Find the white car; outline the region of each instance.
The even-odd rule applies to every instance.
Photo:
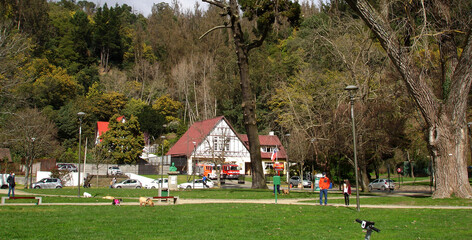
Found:
[[[194,188],[197,189],[210,188],[214,187],[214,183],[209,179],[206,180],[206,186],[204,185],[203,180],[204,179],[194,179],[195,182],[192,181],[185,183],[180,184],[179,183],[178,188],[185,189],[190,189]]]
[[[108,174],[111,175],[121,175],[122,173],[121,169],[117,166],[111,166],[113,167],[109,167],[108,170]]]
[[[153,180],[151,183],[146,184],[145,187],[147,189],[156,189],[160,188],[161,178]],[[168,189],[168,178],[163,178],[163,182],[162,189]]]
[[[126,179],[128,180],[124,180],[118,183],[113,184],[112,187],[113,188],[134,188],[138,189],[142,187],[142,185],[140,181],[135,179]]]

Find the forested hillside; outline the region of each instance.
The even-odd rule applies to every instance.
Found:
[[[222,23],[221,10],[209,4],[205,11],[197,7],[190,11],[182,11],[178,5],[154,4],[151,16],[136,15],[129,5],[98,7],[92,2],[63,0],[57,3],[44,0],[26,0],[22,1],[0,1],[0,94],[1,146],[11,148],[16,160],[23,158],[56,158],[60,162],[77,162],[79,118],[76,113],[84,112],[82,139],[88,138],[88,148],[94,149],[96,121],[107,121],[121,115],[137,120],[138,135],[144,134],[148,143],[161,143],[160,136],[165,135],[167,149],[193,122],[223,115],[230,121],[239,133],[245,133],[237,59],[232,38],[228,29],[223,28],[212,31],[200,39],[205,32]],[[378,173],[381,168],[393,169],[407,161],[415,162],[415,169],[407,169],[413,174],[428,174],[431,160],[425,140],[428,130],[424,120],[406,90],[401,74],[395,69],[382,45],[363,21],[344,1],[332,1],[324,5],[301,3],[301,17],[298,25],[291,25],[283,21],[276,21],[271,32],[260,47],[251,50],[249,57],[250,77],[256,109],[257,123],[260,135],[274,130],[289,150],[290,160],[309,170],[322,170],[343,178],[353,178],[353,157],[349,94],[344,88],[348,85],[357,85],[355,104],[359,167],[363,189],[367,186],[372,171]],[[433,40],[415,46],[413,50],[420,55],[413,62],[433,76],[438,75],[442,67],[439,46]],[[432,76],[429,80],[438,96],[447,97],[450,81],[437,81]],[[251,34],[259,22],[250,18],[243,22],[245,34]],[[417,39],[412,35],[417,29],[396,32],[406,41]],[[391,8],[385,7],[392,15],[404,13],[400,5],[391,4]],[[410,18],[419,17],[420,5],[403,6],[415,12]],[[456,32],[458,39],[465,39],[464,33]],[[464,9],[472,9],[469,3],[463,3]],[[383,1],[371,1],[381,6]],[[405,23],[391,22],[397,26]]]

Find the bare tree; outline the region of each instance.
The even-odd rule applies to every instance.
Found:
[[[26,160],[25,169],[25,180],[26,178],[25,188],[31,185],[33,160],[42,156],[46,156],[54,151],[58,146],[56,139],[57,131],[53,122],[51,121],[36,109],[25,109],[15,113],[11,113],[11,117],[8,118],[3,125],[2,132],[2,137],[5,143],[18,154]]]
[[[453,195],[462,198],[472,198],[472,189],[469,183],[467,171],[467,160],[468,144],[466,112],[468,95],[472,81],[472,47],[470,6],[467,1],[457,0],[452,1],[440,0],[431,1],[428,5],[424,1],[394,2],[389,6],[382,4],[383,12],[378,12],[366,0],[347,0],[348,4],[358,13],[380,42],[397,70],[401,75],[409,94],[415,102],[423,117],[428,130],[426,134],[427,142],[431,154],[434,160],[434,164],[437,187],[433,195],[434,198],[447,198]],[[429,54],[429,43],[439,47],[440,57],[439,77],[431,74],[435,69],[430,66],[428,55],[420,56],[416,54],[422,50]],[[389,11],[395,7],[399,3],[404,16],[399,16]],[[438,94],[433,85],[428,85],[431,82],[439,84],[443,90]],[[418,59],[422,59],[426,64],[418,64]],[[395,32],[394,26],[400,26]]]

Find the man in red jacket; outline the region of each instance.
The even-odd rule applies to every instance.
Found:
[[[323,172],[323,177],[319,180],[320,196],[320,205],[322,205],[322,198],[324,194],[325,202],[324,200],[324,205],[327,205],[327,197],[328,191],[327,191],[330,186],[330,181],[328,177],[327,177],[325,172]]]

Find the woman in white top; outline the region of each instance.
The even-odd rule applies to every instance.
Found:
[[[348,179],[345,179],[343,185],[343,192],[345,201],[345,205],[348,206],[349,204],[349,197],[351,194],[351,186]]]

